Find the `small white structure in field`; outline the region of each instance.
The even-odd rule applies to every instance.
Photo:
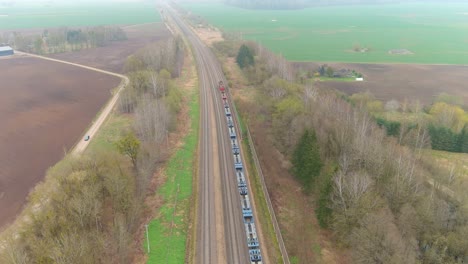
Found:
[[[275,19],[270,20],[273,22],[277,22],[277,20]]]
[[[1,46],[0,49],[0,56],[7,56],[12,55],[14,54],[14,50],[9,46]]]
[[[360,77],[359,77],[354,80],[358,81],[364,81],[364,78]]]

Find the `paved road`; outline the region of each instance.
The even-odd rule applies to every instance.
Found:
[[[20,55],[33,57],[70,65],[83,68],[94,71],[118,77],[122,79],[122,83],[118,87],[117,91],[109,102],[101,112],[98,117],[91,126],[85,134],[90,136],[90,140],[87,141],[81,140],[76,144],[72,151],[72,154],[79,154],[83,153],[99,129],[107,118],[118,101],[120,93],[129,83],[129,79],[124,75],[95,68],[84,65],[56,59],[46,57],[34,54],[26,53],[18,51],[15,51],[16,54]]]
[[[218,81],[225,79],[220,66],[214,55],[176,14],[172,8],[166,7],[165,12],[169,11],[173,20],[192,45],[198,68],[200,92],[201,116],[201,128],[199,170],[199,196],[196,257],[196,263],[222,263],[237,264],[250,263],[246,241],[245,231],[242,219],[240,199],[237,187],[230,141],[220,93],[217,88]]]

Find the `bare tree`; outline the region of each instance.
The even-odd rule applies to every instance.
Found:
[[[406,263],[410,264],[417,263],[416,259],[417,253],[417,248],[407,246],[398,229],[393,222],[393,218],[390,212],[384,210],[376,214],[374,213],[365,216],[361,222],[360,227],[355,229],[350,236],[350,241],[352,241],[353,255],[355,263],[363,264],[386,263]]]
[[[55,262],[53,263],[62,264],[97,263],[97,259],[93,253],[93,240],[88,238],[85,234],[81,234],[77,231],[73,231],[68,233],[62,234],[55,240],[55,244],[51,251],[51,259]]]
[[[168,133],[170,121],[170,114],[163,100],[150,100],[146,98],[142,98],[141,102],[135,112],[135,126],[138,133],[144,141],[153,141],[159,143],[163,141],[166,137]]]

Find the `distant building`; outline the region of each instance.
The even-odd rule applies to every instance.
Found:
[[[335,78],[347,78],[352,77],[354,76],[352,71],[349,69],[341,69],[337,71],[334,71],[333,76]]]
[[[0,47],[0,56],[6,56],[13,55],[14,53],[13,49],[12,48],[8,46],[3,46],[5,47]]]
[[[364,78],[360,77],[358,77],[357,76],[356,81],[364,81]]]

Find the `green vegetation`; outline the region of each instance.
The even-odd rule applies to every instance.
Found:
[[[122,131],[128,131],[131,127],[133,121],[131,117],[127,115],[120,115],[112,113],[105,122],[104,124],[95,135],[85,151],[85,154],[88,155],[99,150],[106,151],[113,151],[117,149],[115,143],[121,136]]]
[[[467,16],[463,10],[468,10],[468,3],[424,3],[416,3],[316,7],[299,10],[265,10],[259,11],[243,9],[216,3],[183,3],[183,7],[195,14],[200,15],[213,25],[229,32],[241,32],[245,39],[254,40],[261,43],[276,53],[284,55],[288,60],[299,61],[346,62],[370,62],[435,63],[466,64],[465,58],[468,48],[464,35],[459,33],[468,31]],[[389,50],[406,49],[413,53],[407,55],[389,54]],[[361,48],[357,52],[355,47],[368,47]]]
[[[424,154],[432,159],[434,159],[438,162],[440,166],[447,168],[457,168],[458,170],[459,180],[463,183],[468,184],[468,153],[458,153],[436,150],[426,149],[422,151]],[[463,188],[463,185],[458,186]]]
[[[254,58],[252,50],[247,46],[246,45],[242,45],[240,48],[236,58],[236,61],[239,66],[241,69],[245,67],[252,66],[254,63]]]
[[[76,29],[64,27],[49,29],[45,29],[41,31],[23,33],[15,31],[8,33],[0,34],[0,43],[5,43],[18,50],[30,53],[43,54],[51,54],[106,46],[116,41],[121,41],[128,40],[125,31],[121,28],[117,26],[95,26],[81,29]]]
[[[135,172],[126,158],[119,154],[115,148],[111,147],[120,132],[116,124],[129,124],[128,120],[120,120],[118,115],[112,117],[120,122],[106,122],[95,140],[91,141],[85,156],[68,155],[61,161],[48,170],[45,181],[39,183],[28,198],[29,203],[22,216],[30,220],[18,224],[7,239],[7,248],[0,253],[0,263],[100,263],[104,260],[109,260],[124,263],[131,261],[131,256],[134,249],[132,245],[132,237],[138,226],[138,218],[141,212],[139,197],[137,190],[138,182],[143,181],[144,175]]]
[[[460,107],[447,104],[447,96],[442,97],[443,101],[435,102],[431,107],[422,108],[419,103],[400,102],[393,100],[385,103],[377,101],[368,94],[360,94],[347,98],[328,90],[315,87],[310,83],[299,84],[293,80],[285,81],[289,76],[296,76],[290,64],[277,65],[282,59],[264,51],[256,53],[254,66],[242,69],[250,85],[255,91],[256,99],[245,102],[243,110],[253,117],[263,114],[262,120],[255,120],[256,126],[261,127],[264,138],[283,154],[277,160],[284,164],[284,159],[292,161],[294,172],[302,176],[298,182],[307,190],[309,182],[302,179],[306,177],[314,179],[308,203],[313,203],[320,225],[331,229],[334,239],[348,249],[355,263],[453,263],[460,263],[468,254],[468,249],[463,241],[468,234],[468,208],[462,205],[467,204],[466,185],[457,180],[457,168],[440,167],[431,159],[425,160],[421,154],[423,148],[430,144],[426,127],[428,123],[420,122],[415,126],[406,123],[399,126],[386,121],[393,135],[399,130],[397,138],[386,136],[386,132],[378,126],[369,113],[369,108],[383,118],[389,113],[411,112],[418,120],[428,116],[430,121],[462,134],[467,115]],[[307,254],[319,254],[319,248],[311,247],[304,253],[295,249],[301,247],[292,239],[287,237],[292,256],[297,256],[301,264]],[[318,160],[317,155],[312,153],[318,149],[324,166],[318,176],[311,177],[318,166],[302,166]],[[311,144],[303,138],[306,130],[315,130],[317,148]],[[289,209],[288,216],[300,199],[278,206]],[[303,233],[311,224],[300,213]],[[301,172],[309,167],[309,173]],[[307,161],[307,157],[316,157]]]
[[[129,132],[116,142],[116,146],[119,152],[123,155],[124,155],[128,156],[131,160],[134,167],[136,167],[137,163],[137,158],[141,143],[135,135],[133,131]]]
[[[183,50],[176,51],[178,43],[174,40],[169,40],[163,47],[172,46],[172,52],[164,52],[167,59],[165,66],[159,63],[157,68],[150,59],[146,61],[150,74],[130,74],[130,82],[124,91],[129,91],[134,101],[131,110],[122,106],[127,106],[128,97],[120,97],[120,108],[124,114],[113,113],[91,144],[85,155],[68,155],[48,171],[44,182],[38,184],[28,198],[29,202],[19,222],[0,242],[8,247],[0,251],[0,263],[131,263],[139,245],[133,242],[140,227],[144,206],[151,180],[158,165],[165,161],[163,145],[168,133],[174,129],[169,124],[175,120],[179,107],[181,93],[170,91],[178,88],[173,83],[170,75],[179,76],[176,65],[180,65],[183,58]],[[191,177],[187,186],[182,179],[177,189],[180,199],[178,206],[189,208],[186,196],[191,194]],[[168,175],[175,174],[174,170],[179,170],[178,164],[169,164]],[[162,55],[161,46],[152,46],[151,52]],[[195,135],[187,141],[192,145],[197,143]],[[185,161],[189,156],[193,156],[193,152],[180,158]],[[171,191],[162,187],[160,193],[168,193]],[[175,225],[182,226],[175,216]],[[162,65],[172,69],[170,74]],[[160,57],[154,55],[153,59],[159,61]]]
[[[337,77],[339,78],[331,77],[324,77],[320,76],[322,77],[314,77],[313,79],[315,80],[327,82],[326,81],[344,82],[355,82],[356,80],[356,78],[350,77],[342,77],[344,78]]]
[[[7,30],[39,28],[74,27],[94,26],[103,25],[125,25],[147,23],[160,21],[159,13],[155,9],[154,5],[138,2],[134,3],[128,2],[122,2],[115,4],[110,2],[106,4],[94,3],[78,4],[58,4],[54,3],[49,6],[42,6],[38,5],[33,7],[27,6],[6,7],[0,9],[0,30]]]
[[[381,127],[385,128],[386,132],[388,136],[398,136],[400,133],[401,123],[396,121],[387,120],[383,118],[379,117],[377,117],[376,120],[377,124]]]
[[[318,193],[318,198],[316,212],[317,219],[321,228],[329,228],[329,225],[332,221],[332,214],[333,212],[331,208],[332,204],[330,200],[330,196],[332,195],[333,191],[333,176],[336,172],[338,168],[337,164],[333,164],[333,166],[326,164],[315,186],[316,188],[315,192]]]
[[[303,185],[306,191],[309,191],[319,175],[323,165],[320,157],[319,148],[317,142],[316,136],[314,131],[305,130],[304,134],[300,139],[292,156],[293,172],[295,176]]]
[[[190,114],[191,126],[188,135],[183,139],[184,143],[169,161],[167,166],[166,173],[167,178],[165,184],[158,189],[158,194],[162,197],[164,205],[159,210],[158,216],[150,222],[149,227],[150,252],[147,263],[183,263],[185,259],[186,244],[188,224],[188,218],[191,204],[192,186],[192,174],[195,172],[193,166],[195,161],[198,138],[199,103],[197,93],[193,93],[191,97],[190,110]],[[147,247],[145,239],[145,251]]]
[[[401,144],[412,146],[421,145],[417,147],[430,147],[435,150],[443,150],[453,152],[461,152],[468,153],[468,115],[461,106],[463,103],[459,98],[446,94],[442,94],[436,97],[432,105],[421,108],[418,102],[414,102],[410,103],[406,102],[401,103],[395,100],[387,101],[384,108],[383,102],[376,100],[372,94],[367,93],[356,93],[349,97],[350,102],[357,107],[366,109],[375,119],[377,124],[381,127],[385,129],[387,135],[398,138]]]
[[[310,213],[311,207],[307,204],[306,199],[299,191],[296,185],[283,184],[285,179],[289,184],[292,179],[287,175],[279,175],[273,172],[265,172],[265,180],[268,186],[276,186],[269,190],[271,197],[281,197],[281,201],[275,200],[273,201],[284,241],[288,250],[290,260],[294,260],[298,263],[322,263],[319,229]],[[245,77],[238,67],[225,67],[232,63],[225,64],[223,68],[229,81],[231,87],[235,87],[234,94],[238,109],[245,119],[239,121],[242,128],[244,121],[250,124],[252,130],[257,128],[256,133],[264,133],[264,130],[258,130],[256,124],[265,122],[268,117],[259,111],[252,115],[251,110],[271,104],[286,91],[296,91],[299,86],[274,76],[269,79],[267,83],[261,84],[264,79],[271,77],[271,72],[265,72],[266,67],[261,60],[262,70],[260,74],[254,74],[259,72],[257,66],[244,68]],[[285,127],[291,126],[287,131],[295,130],[294,126],[289,121],[294,114],[301,114],[294,112],[304,110],[300,107],[290,111],[286,108],[278,107],[278,113],[285,113],[292,115],[277,119],[274,125]],[[235,58],[236,54],[232,54],[230,49],[223,48],[230,46],[237,52],[242,43],[227,41],[216,46],[218,56],[222,57],[227,56]],[[256,53],[262,54],[262,58],[269,58],[274,70],[285,62],[266,51]],[[256,194],[261,192],[260,179],[249,171],[249,177],[253,177],[251,185]],[[250,105],[250,98],[256,101],[255,97],[259,88],[266,89],[268,96],[262,95],[257,99],[265,101],[260,104]],[[278,246],[267,244],[276,239],[272,228],[270,231],[264,229],[264,234],[268,234],[273,237],[267,239],[266,246],[274,249]],[[270,254],[270,262],[275,263],[282,260]],[[284,102],[294,102],[299,99],[294,97]],[[263,221],[269,217],[268,212],[259,220]],[[259,203],[255,197],[257,204],[264,202],[263,197],[259,198]],[[262,210],[267,210],[266,205],[262,209],[257,209],[260,215]],[[247,145],[247,135],[243,140],[243,145]],[[266,146],[262,143],[256,142],[261,148]],[[246,152],[246,157],[250,158],[250,152]],[[262,224],[262,227],[269,226],[269,224]],[[248,47],[255,50],[252,44]],[[272,169],[277,172],[277,168],[271,168],[266,170]],[[278,142],[278,145],[283,145],[283,142]],[[242,92],[243,96],[236,96]],[[266,153],[257,153],[262,156]],[[283,166],[287,163],[283,160]],[[236,75],[236,78],[229,78]],[[249,83],[247,87],[245,83]]]

